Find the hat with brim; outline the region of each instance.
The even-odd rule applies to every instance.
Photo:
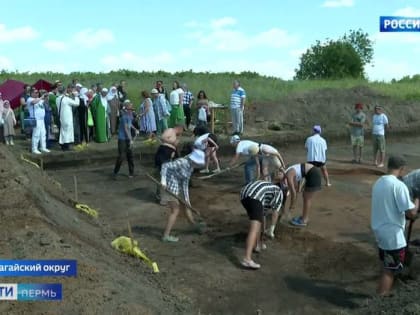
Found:
[[[198,165],[203,166],[205,165],[205,155],[203,151],[198,149],[194,149],[187,157],[193,162]]]

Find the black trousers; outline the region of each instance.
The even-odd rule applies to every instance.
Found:
[[[81,142],[85,141],[86,143],[89,142],[88,134],[87,117],[87,108],[84,104],[80,104],[78,107],[79,124],[80,130],[80,142]]]
[[[191,122],[191,107],[190,109],[189,105],[183,105],[184,113],[184,114],[186,118],[186,127],[188,128]]]
[[[114,174],[117,174],[119,171],[121,166],[124,159],[124,155],[127,160],[129,169],[129,174],[131,177],[134,173],[134,169],[133,152],[130,145],[130,141],[128,140],[122,140],[118,139],[118,157],[115,164],[114,170]]]

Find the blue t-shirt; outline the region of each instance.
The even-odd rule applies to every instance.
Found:
[[[120,119],[119,126],[118,135],[118,139],[121,140],[130,140],[129,136],[127,136],[125,128],[126,124],[127,126],[128,132],[131,132],[131,129],[133,117],[132,113],[126,112],[124,112]]]

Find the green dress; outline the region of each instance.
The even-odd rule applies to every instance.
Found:
[[[95,130],[95,141],[99,143],[107,142],[107,138],[106,115],[106,110],[101,101],[101,97],[100,95],[96,95],[92,101],[91,105],[91,109],[94,120]]]

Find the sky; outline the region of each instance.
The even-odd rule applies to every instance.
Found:
[[[89,1],[74,0],[70,1],[12,1],[0,0],[3,8],[0,20],[0,69],[23,72],[47,71],[68,73],[77,71],[106,72],[112,70],[127,69],[137,71],[156,71],[161,70],[169,72],[184,71],[235,72],[250,71],[287,80],[292,79],[302,54],[318,40],[337,39],[351,30],[363,29],[374,42],[374,61],[365,68],[369,80],[386,81],[420,73],[420,33],[379,33],[379,16],[409,16],[420,17],[420,1],[397,0],[259,0],[207,0],[203,1],[191,0],[166,1],[132,0],[110,2],[93,0]]]

